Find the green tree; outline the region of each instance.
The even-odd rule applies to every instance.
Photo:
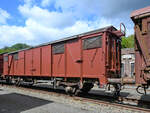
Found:
[[[122,37],[122,43],[121,41],[122,48],[134,48],[134,35],[131,35],[127,37]]]
[[[20,49],[29,48],[30,46],[26,44],[18,43],[12,46],[11,47],[11,48],[16,50]]]
[[[27,48],[32,47],[26,44],[18,43],[14,45],[13,45],[10,47],[5,46],[4,48],[0,49],[0,53],[12,52],[18,50]]]

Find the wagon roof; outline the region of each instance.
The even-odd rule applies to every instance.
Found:
[[[35,46],[28,48],[15,51],[8,53],[5,54],[12,54],[22,51],[30,49],[39,47],[48,45],[53,44],[60,42],[67,41],[68,40],[75,39],[79,37],[86,36],[84,35],[89,35],[95,33],[104,32],[110,30],[114,31],[118,30],[114,27],[112,26],[109,26],[105,27],[91,31],[87,32],[72,36],[60,39],[55,41],[50,41],[52,42],[45,43]]]
[[[150,15],[150,6],[140,9],[136,10],[132,12],[130,17],[132,18],[136,18],[143,17]]]

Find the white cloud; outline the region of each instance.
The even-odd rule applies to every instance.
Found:
[[[45,8],[41,8],[41,7],[34,4],[34,0],[24,0],[25,4],[18,7],[19,12],[20,12],[25,19],[25,24],[22,28],[22,26],[12,26],[6,25],[0,26],[0,43],[1,43],[0,47],[6,46],[21,42],[22,43],[26,43],[31,45],[35,45],[50,41],[55,40],[69,36],[78,34],[84,32],[85,32],[99,28],[104,27],[111,24],[119,26],[120,21],[118,20],[113,21],[115,20],[108,19],[98,16],[94,20],[86,19],[80,19],[83,17],[88,14],[86,13],[90,12],[90,14],[95,14],[99,11],[96,11],[98,6],[95,5],[95,9],[94,7],[94,3],[92,3],[98,1],[96,0],[95,0],[91,3],[89,0],[85,0],[84,2],[77,3],[79,2],[72,0],[63,0],[61,1],[66,1],[67,3],[62,2],[59,0],[56,4],[56,8],[62,7],[62,12],[54,11],[49,11],[49,10]],[[47,6],[51,4],[51,3],[47,1],[43,6]],[[87,5],[83,3],[87,2],[88,6],[85,6]],[[42,6],[42,3],[44,0],[41,3]],[[71,5],[66,5],[69,4]]]
[[[51,41],[70,36],[85,32],[92,30],[96,28],[97,28],[97,26],[103,27],[109,24],[106,24],[106,21],[103,20],[95,22],[96,23],[90,24],[93,22],[86,21],[88,22],[82,21],[77,21],[71,26],[66,27],[62,29],[61,29],[50,27],[45,26],[41,24],[40,23],[30,19],[28,19],[24,27],[15,26],[11,26],[5,25],[0,27],[0,43],[1,43],[0,47],[6,46],[21,42],[22,43],[26,43],[31,45],[35,45]]]
[[[7,19],[11,18],[10,17],[10,14],[6,11],[0,8],[0,24],[6,24],[7,23]]]
[[[20,42],[30,42],[33,38],[33,37],[30,31],[24,27],[13,26],[3,25],[4,26],[0,26],[0,37],[1,37],[0,39],[1,47],[6,46],[7,46]]]
[[[54,12],[50,12],[46,9],[43,9],[37,6],[30,7],[26,5],[22,6],[19,6],[19,10],[23,16],[25,16],[27,19],[28,22],[28,19],[32,19],[34,21],[38,22],[43,25],[49,27],[63,28],[69,26],[73,25],[75,21],[75,20],[72,15],[71,13],[66,13]]]

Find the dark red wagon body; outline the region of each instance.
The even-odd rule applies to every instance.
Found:
[[[112,26],[111,26],[81,34],[66,38],[56,41],[41,45],[23,50],[18,51],[10,53],[4,55],[4,73],[5,77],[9,77],[14,78],[18,77],[22,78],[43,79],[50,79],[57,80],[61,78],[61,81],[69,83],[83,82],[98,81],[102,85],[106,85],[108,82],[108,78],[120,78],[121,55],[120,53],[121,45],[121,41],[120,37],[124,34]]]
[[[150,85],[150,7],[145,7],[147,8],[140,9],[133,12],[132,11],[131,17],[133,21],[135,24],[135,58],[135,69],[136,83],[139,85]]]
[[[3,72],[3,54],[0,54],[0,78],[2,76]]]
[[[139,89],[142,88],[144,88],[144,91],[146,95],[146,90],[150,85],[150,6],[148,7],[137,10],[133,12],[132,11],[131,17],[135,25],[134,30],[135,28],[135,70],[136,84],[138,85],[137,90],[138,93],[141,93]]]

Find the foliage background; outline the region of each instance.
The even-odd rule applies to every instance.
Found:
[[[122,48],[134,48],[134,35],[131,35],[127,37],[122,37],[122,43],[121,41]]]
[[[10,52],[18,50],[28,48],[32,46],[25,44],[21,43],[18,43],[9,47],[5,46],[4,48],[0,49],[0,53],[3,53]]]

